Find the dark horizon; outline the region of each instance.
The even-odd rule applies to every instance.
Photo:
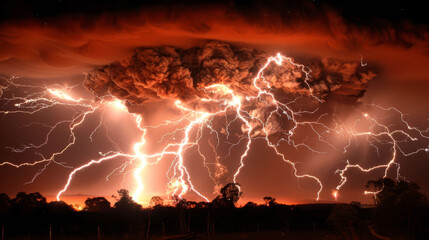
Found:
[[[84,239],[100,238],[107,239],[214,239],[236,239],[237,237],[249,239],[304,239],[336,238],[341,239],[369,239],[378,238],[401,239],[425,239],[428,235],[429,223],[428,219],[429,203],[426,197],[421,193],[417,184],[403,181],[397,182],[389,179],[368,182],[366,189],[379,191],[373,206],[365,206],[357,202],[345,203],[327,203],[292,205],[280,204],[274,197],[266,196],[263,204],[247,203],[243,206],[237,207],[237,202],[243,194],[237,184],[231,183],[224,186],[217,197],[209,203],[189,201],[176,197],[173,204],[167,203],[161,198],[156,196],[152,197],[149,206],[145,208],[133,201],[127,190],[123,189],[117,191],[118,195],[113,204],[102,197],[87,198],[82,210],[61,201],[47,203],[46,199],[38,193],[20,193],[14,198],[10,199],[4,194],[0,193],[0,219],[2,238],[15,239],[26,237],[37,239],[51,238]]]

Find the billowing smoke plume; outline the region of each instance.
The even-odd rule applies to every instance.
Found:
[[[87,75],[84,85],[97,96],[101,97],[110,95],[120,99],[125,99],[134,104],[138,104],[159,99],[175,99],[186,100],[205,95],[204,88],[213,84],[224,84],[237,91],[245,93],[253,90],[252,81],[269,57],[276,53],[268,53],[254,49],[241,47],[236,47],[224,42],[216,41],[210,41],[199,47],[181,49],[170,47],[148,47],[137,49],[132,57],[107,65],[97,67],[95,71]],[[310,76],[307,81],[311,90],[305,82],[306,75],[301,66],[296,65],[286,62],[281,66],[269,66],[264,73],[264,77],[275,89],[287,94],[313,95],[320,99],[325,99],[332,96],[354,101],[363,96],[368,83],[375,75],[365,67],[361,66],[359,62],[343,62],[332,59],[321,59],[304,63],[310,71]]]

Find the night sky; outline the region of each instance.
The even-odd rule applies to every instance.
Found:
[[[345,168],[348,162],[366,169],[388,163],[395,155],[395,162],[386,173],[384,167],[367,173],[353,167],[345,172],[348,181],[340,188],[338,201],[372,203],[371,195],[364,195],[366,181],[379,179],[384,176],[403,179],[418,183],[425,194],[429,194],[429,178],[426,172],[429,167],[429,111],[427,107],[429,83],[429,32],[425,1],[235,1],[221,1],[214,4],[202,4],[197,1],[186,1],[180,4],[173,1],[105,1],[98,3],[83,1],[23,1],[1,1],[0,6],[0,163],[0,191],[12,196],[19,192],[40,192],[52,201],[67,182],[69,174],[80,166],[110,151],[133,153],[133,144],[141,141],[142,133],[136,124],[136,117],[141,116],[143,126],[154,126],[169,120],[179,119],[185,115],[175,104],[177,100],[193,110],[213,111],[215,105],[205,105],[201,99],[212,95],[202,90],[213,84],[225,84],[242,96],[250,96],[255,93],[251,81],[269,57],[281,53],[309,70],[309,86],[304,80],[305,75],[301,68],[291,64],[269,68],[264,74],[272,86],[272,93],[279,101],[286,103],[298,98],[291,106],[294,110],[313,112],[298,116],[300,121],[319,121],[323,123],[297,129],[293,136],[294,142],[311,145],[313,150],[283,142],[277,147],[296,166],[300,173],[315,176],[324,184],[319,201],[326,202],[334,201],[333,192],[341,182],[340,170]],[[313,179],[295,177],[290,164],[284,162],[264,141],[260,132],[254,131],[252,144],[236,181],[242,185],[244,201],[262,202],[262,197],[271,196],[285,203],[315,202],[319,185]],[[226,139],[225,118],[218,118],[212,120],[222,142],[213,152],[214,134],[204,128],[199,148],[210,164],[206,168],[196,146],[185,151],[183,157],[194,187],[211,201],[219,187],[232,181],[247,140],[241,142],[229,152],[232,141],[236,143],[246,134],[242,123],[231,123],[231,139]],[[122,187],[135,192],[138,185],[135,181],[136,161],[128,165],[126,157],[119,157],[77,172],[62,199],[71,202],[79,202],[87,196],[110,196]],[[144,203],[155,194],[166,198],[175,158],[169,155],[156,164],[147,166],[139,173],[145,189],[137,200]],[[85,107],[45,92],[49,89],[64,89],[75,99],[94,104],[113,99],[124,102],[128,109],[118,109],[108,102],[86,117],[84,122],[72,131],[77,140],[61,154],[55,155],[71,142],[69,121],[84,111]],[[168,134],[186,125],[147,128],[144,149],[145,154],[156,154],[168,144],[184,137],[183,131],[176,135]],[[42,96],[61,103],[31,114],[18,112],[18,104]],[[283,115],[270,125],[270,139],[274,141],[288,134],[293,122]],[[353,129],[355,134],[369,131],[384,132],[383,126],[394,132],[395,145],[387,136],[361,136],[352,138],[326,130]],[[262,117],[271,109],[248,103],[245,110]],[[53,154],[54,161],[18,168],[12,165],[36,162]],[[201,201],[201,197],[191,190],[183,198]],[[27,111],[44,106],[33,104],[23,110]],[[21,152],[22,146],[36,146]],[[190,135],[199,138],[195,128]],[[169,140],[160,141],[165,133]],[[51,131],[52,125],[62,122]]]

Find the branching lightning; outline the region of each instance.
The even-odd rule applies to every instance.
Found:
[[[53,125],[35,122],[30,125],[41,125],[49,130],[41,143],[31,143],[16,147],[8,147],[10,151],[17,153],[40,149],[48,144],[52,133],[59,127],[64,125],[68,126],[68,144],[47,156],[37,153],[40,159],[21,163],[6,161],[1,162],[0,166],[10,166],[16,168],[42,166],[28,183],[34,182],[50,164],[56,164],[71,170],[63,186],[57,193],[58,201],[82,170],[109,161],[120,161],[121,165],[113,170],[105,179],[116,173],[125,174],[132,173],[135,183],[133,199],[139,201],[144,193],[144,186],[142,178],[148,165],[156,164],[170,155],[173,159],[167,174],[169,180],[167,194],[181,198],[188,192],[193,192],[206,201],[210,198],[197,188],[187,167],[188,161],[185,156],[186,151],[196,150],[215,186],[222,183],[217,179],[227,170],[219,161],[218,149],[221,144],[228,145],[228,154],[222,157],[227,158],[235,151],[241,151],[238,160],[238,167],[233,171],[232,180],[238,183],[251,149],[256,141],[265,143],[279,158],[291,167],[293,175],[299,179],[310,179],[316,186],[315,199],[319,200],[324,187],[320,177],[306,173],[299,167],[298,163],[289,159],[282,146],[286,145],[316,154],[326,154],[318,145],[324,146],[330,150],[345,153],[349,152],[353,143],[363,138],[378,154],[380,146],[386,146],[391,149],[391,156],[388,162],[369,167],[347,161],[344,167],[336,171],[339,177],[339,183],[331,193],[335,200],[339,197],[340,190],[347,182],[347,173],[349,169],[357,169],[365,173],[380,169],[384,171],[383,177],[387,177],[390,170],[395,168],[396,178],[401,179],[398,155],[406,157],[422,152],[429,152],[428,144],[408,152],[400,145],[410,141],[424,144],[429,138],[428,131],[413,126],[405,120],[404,114],[395,108],[384,108],[374,105],[366,106],[381,112],[392,113],[399,117],[400,126],[385,124],[369,113],[364,113],[350,127],[335,116],[329,121],[327,113],[322,113],[317,107],[307,110],[295,109],[294,104],[303,97],[320,104],[324,101],[314,95],[310,84],[311,72],[306,66],[296,63],[290,58],[278,54],[267,59],[266,63],[261,67],[252,83],[253,92],[244,94],[225,84],[214,84],[201,90],[204,96],[199,98],[198,107],[194,107],[187,103],[177,100],[174,106],[183,114],[179,119],[166,121],[157,125],[144,126],[143,117],[139,114],[129,112],[125,102],[110,96],[92,101],[87,99],[74,97],[70,92],[74,87],[55,85],[50,86],[18,84],[17,78],[6,79],[7,85],[0,88],[5,93],[20,89],[29,94],[23,97],[9,96],[0,99],[2,105],[0,113],[4,117],[13,114],[33,115],[57,107],[71,108],[75,113],[72,118],[59,121]],[[133,144],[133,152],[122,151],[108,135],[114,149],[100,154],[99,158],[91,159],[81,166],[75,166],[71,163],[59,162],[56,158],[70,150],[77,140],[76,129],[82,127],[90,115],[104,115],[106,108],[114,109],[118,112],[133,117],[141,135],[140,141]],[[290,64],[300,68],[305,77],[303,84],[308,90],[308,94],[299,96],[286,102],[279,101],[275,90],[264,77],[264,71],[271,67],[286,67]],[[145,145],[148,131],[164,127],[174,128],[157,140],[159,144],[166,143],[161,151],[151,154],[145,154]],[[301,129],[306,129],[318,144],[311,144],[295,139]],[[208,137],[210,148],[216,159],[214,163],[209,162],[209,157],[202,147]],[[346,145],[341,147],[330,140],[331,134],[345,139]],[[101,116],[99,123],[90,133],[88,137],[93,142],[93,135],[105,125]],[[280,122],[288,127],[279,127]],[[224,119],[223,124],[219,124],[220,119]],[[364,192],[369,195],[377,192]]]

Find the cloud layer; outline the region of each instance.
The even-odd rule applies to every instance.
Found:
[[[345,19],[340,12],[327,7],[322,7],[309,2],[297,5],[278,2],[270,5],[256,3],[245,9],[233,3],[227,5],[169,6],[156,6],[121,12],[108,12],[89,15],[74,14],[36,19],[24,19],[4,21],[0,23],[0,72],[22,76],[43,78],[52,77],[65,77],[91,71],[95,66],[107,64],[129,57],[136,48],[156,46],[171,46],[182,49],[192,48],[211,39],[234,43],[238,46],[249,46],[253,48],[278,51],[295,56],[323,57],[354,61],[359,60],[361,54],[371,66],[376,66],[391,79],[427,79],[429,59],[428,27],[407,22],[394,22],[373,18],[358,22]]]
[[[120,99],[125,99],[132,103],[137,104],[160,99],[176,99],[185,100],[194,98],[205,94],[204,88],[214,84],[225,84],[236,91],[245,93],[254,90],[253,81],[259,70],[266,62],[271,54],[262,51],[246,47],[236,47],[225,42],[217,41],[209,41],[199,47],[184,49],[169,47],[149,47],[137,49],[132,56],[124,60],[97,67],[94,72],[87,74],[84,85],[97,96],[101,97],[111,95]],[[311,70],[308,82],[312,90],[312,94],[321,99],[331,96],[335,96],[354,101],[363,96],[368,83],[375,75],[365,67],[361,66],[359,62],[346,62],[333,59],[322,59],[309,61],[307,67]],[[276,89],[288,94],[310,95],[310,91],[304,81],[306,76],[301,66],[295,65],[285,61],[282,67],[272,63],[264,72],[264,78]]]

